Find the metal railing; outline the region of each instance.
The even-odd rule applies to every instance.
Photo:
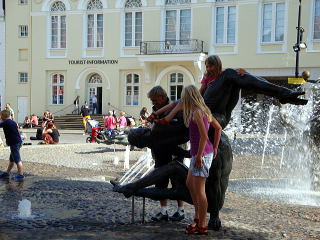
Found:
[[[194,39],[191,39],[187,40],[177,40],[155,41],[142,41],[140,44],[140,54],[143,55],[147,55],[168,54],[177,54],[198,53],[202,53],[204,50],[204,43],[202,40]]]
[[[71,105],[68,105],[56,111],[52,112],[53,115],[62,115],[67,114],[71,112],[73,113],[71,114],[78,114],[74,112],[75,109],[76,111],[75,106],[74,104],[69,104]]]

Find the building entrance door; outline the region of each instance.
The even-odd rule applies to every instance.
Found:
[[[102,103],[102,87],[97,87],[97,105],[98,107],[97,112],[98,114],[102,114],[102,106],[103,108]]]
[[[18,118],[16,119],[18,122],[19,123],[23,123],[23,122],[25,118],[28,114],[27,107],[28,109],[28,97],[18,97],[18,107],[17,111],[18,115],[17,113]]]
[[[88,80],[88,93],[87,98],[88,96],[88,101],[90,109],[92,109],[92,96],[96,95],[97,99],[97,114],[101,114],[102,112],[102,80],[100,75],[98,74],[94,74],[90,76]]]

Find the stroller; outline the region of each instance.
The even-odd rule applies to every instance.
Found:
[[[105,133],[101,132],[103,131],[103,128],[98,121],[92,119],[88,119],[86,125],[87,123],[87,132],[90,136],[86,138],[86,142],[88,143],[92,143],[95,142],[95,139],[100,137]]]

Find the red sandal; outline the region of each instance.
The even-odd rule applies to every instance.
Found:
[[[192,223],[188,225],[187,225],[185,233],[188,234],[195,234],[197,231],[197,226],[199,222],[199,219],[194,219]]]
[[[197,224],[196,229],[197,227],[196,232],[196,234],[199,235],[208,235],[208,226],[203,227],[203,228],[198,226]]]

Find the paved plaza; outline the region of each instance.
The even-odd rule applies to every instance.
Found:
[[[135,197],[135,223],[131,224],[131,198],[127,199],[121,194],[113,192],[108,180],[121,176],[125,173],[123,166],[125,147],[117,145],[108,145],[92,143],[86,143],[81,131],[66,131],[61,131],[61,144],[52,146],[38,145],[36,140],[32,145],[23,146],[21,153],[27,178],[22,182],[0,180],[0,239],[128,239],[254,239],[320,239],[320,208],[315,206],[305,206],[278,202],[255,198],[238,193],[229,188],[221,214],[223,226],[221,232],[210,231],[208,236],[188,236],[184,234],[184,228],[192,219],[193,207],[187,203],[185,207],[186,219],[179,223],[166,222],[162,223],[153,223],[150,219],[157,209],[159,203],[146,199],[146,223],[141,224],[142,199]],[[235,153],[230,185],[242,180],[255,178],[264,179],[274,179],[273,175],[260,168],[260,156],[246,156]],[[18,214],[18,204],[21,199],[28,199],[32,205],[32,219],[19,219]],[[0,149],[0,172],[4,170],[8,163],[9,148]],[[134,163],[146,150],[135,150],[130,152],[130,166]],[[175,201],[170,201],[170,213],[174,213],[176,205]],[[28,138],[35,134],[35,130],[27,130]],[[119,165],[114,166],[114,156],[119,158]],[[2,138],[4,132],[0,131]]]

